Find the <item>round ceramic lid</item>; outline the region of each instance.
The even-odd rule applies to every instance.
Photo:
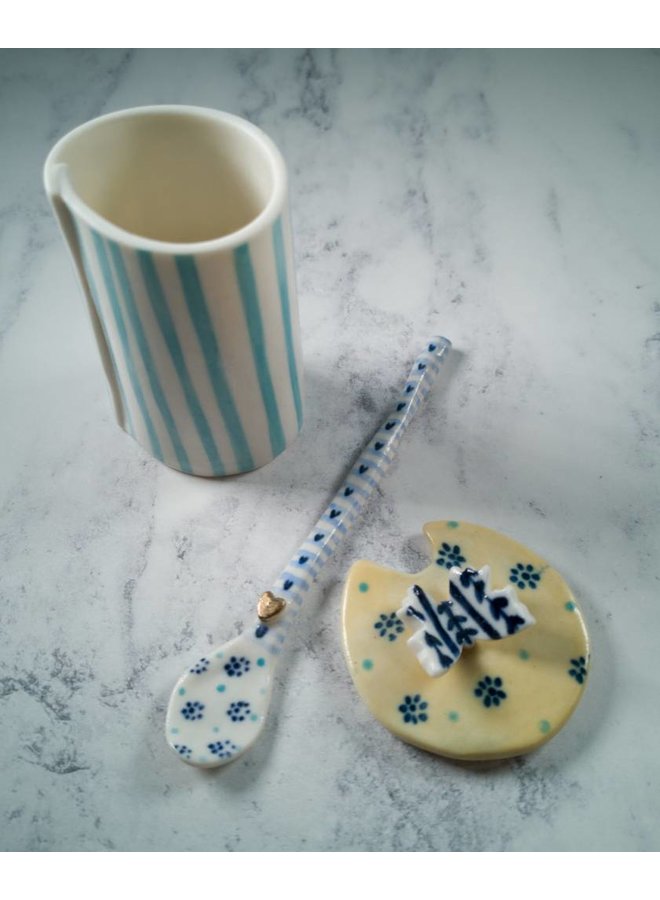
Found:
[[[433,563],[419,574],[407,574],[365,561],[355,563],[348,574],[343,601],[344,644],[352,679],[373,715],[399,738],[426,750],[456,759],[481,760],[503,758],[530,752],[555,735],[573,712],[584,690],[589,661],[588,635],[572,592],[558,572],[532,550],[496,531],[464,522],[438,521],[423,526],[430,543]],[[480,569],[490,565],[492,589],[499,589],[511,584],[536,621],[534,625],[505,639],[481,641],[464,650],[457,662],[441,677],[428,675],[407,643],[414,630],[396,614],[404,604],[407,591],[415,583],[438,603],[449,598],[449,574],[451,567]]]

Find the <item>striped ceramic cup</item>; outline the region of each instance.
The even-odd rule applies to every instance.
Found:
[[[59,140],[45,164],[45,185],[82,283],[119,424],[156,458],[183,472],[211,476],[245,472],[268,463],[293,441],[302,424],[302,383],[300,342],[287,203],[286,169],[280,151],[262,131],[239,117],[213,110],[183,106],[155,106],[117,112],[86,123]]]

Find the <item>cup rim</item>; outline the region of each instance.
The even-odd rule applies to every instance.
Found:
[[[49,198],[58,197],[81,219],[106,237],[136,249],[171,255],[187,255],[233,249],[249,242],[267,227],[271,226],[283,210],[287,186],[286,166],[281,153],[271,138],[258,127],[240,116],[211,108],[190,105],[164,104],[129,108],[96,117],[74,128],[57,141],[48,154],[44,166],[44,185]],[[267,202],[258,215],[245,225],[227,235],[196,242],[168,242],[136,234],[116,225],[98,213],[80,198],[71,184],[67,165],[56,160],[67,144],[102,122],[131,117],[158,115],[162,113],[220,121],[246,133],[261,146],[270,165],[273,178],[273,187]]]

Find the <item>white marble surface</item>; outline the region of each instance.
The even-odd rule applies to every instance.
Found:
[[[0,843],[2,849],[408,850],[658,849],[660,807],[658,605],[660,300],[658,243],[660,182],[660,55],[652,52],[57,52],[3,52],[0,56],[0,405],[3,425],[0,449],[0,710]],[[210,482],[182,476],[151,460],[117,428],[79,290],[41,188],[41,164],[54,140],[82,121],[119,108],[161,102],[205,104],[246,116],[272,134],[290,167],[307,390],[307,418],[302,438],[272,465],[242,478]],[[372,719],[354,692],[342,655],[339,621],[341,582],[352,560],[362,557],[414,570],[425,564],[419,526],[433,517],[472,520],[501,529],[545,554],[574,587],[591,629],[594,660],[585,700],[565,730],[535,755],[501,764],[462,766],[427,755],[396,740]],[[421,340],[438,329],[453,338],[457,352],[366,519],[314,591],[294,650],[281,671],[273,717],[258,748],[228,768],[211,773],[190,769],[174,758],[163,740],[163,713],[173,679],[199,652],[232,635],[320,511],[346,465],[383,414]]]

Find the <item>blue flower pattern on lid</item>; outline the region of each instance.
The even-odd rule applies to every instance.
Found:
[[[533,565],[518,562],[510,571],[509,580],[520,590],[524,590],[528,588],[532,590],[536,590],[540,581],[542,576],[541,572],[536,570]]]
[[[568,674],[580,684],[583,684],[587,676],[587,662],[585,656],[581,656],[574,659],[570,659],[571,668],[568,670]]]
[[[190,759],[192,754],[191,748],[185,745],[179,744],[173,744],[174,748],[180,755],[184,759]]]
[[[379,636],[385,638],[391,642],[395,641],[398,635],[404,632],[404,624],[394,611],[388,614],[382,613],[374,624],[374,627],[377,631]]]
[[[475,696],[480,699],[485,707],[489,708],[492,706],[498,707],[501,702],[507,698],[507,694],[503,689],[503,680],[499,677],[493,677],[486,675],[483,679],[479,681],[474,691]]]
[[[416,724],[425,722],[429,719],[427,711],[428,707],[428,702],[424,701],[420,694],[404,695],[403,702],[399,705],[398,710],[402,715],[404,722],[408,724]]]
[[[452,545],[444,541],[438,551],[437,565],[450,570],[453,566],[461,567],[465,564],[466,559],[462,553],[460,546],[456,544]]]

